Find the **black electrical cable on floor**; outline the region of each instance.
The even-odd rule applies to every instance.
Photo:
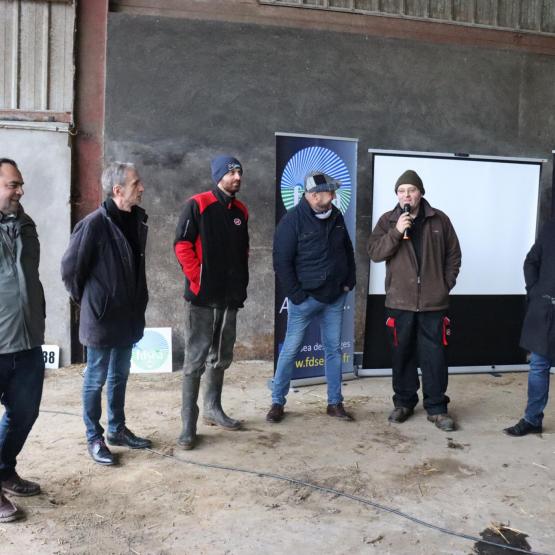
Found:
[[[206,468],[216,469],[273,479],[310,488],[314,490],[346,498],[382,511],[391,513],[417,524],[451,536],[507,550],[514,553],[523,553],[529,555],[554,555],[540,552],[530,551],[520,548],[494,542],[475,536],[454,531],[434,524],[418,518],[402,511],[359,496],[354,495],[335,489],[290,477],[272,473],[213,463],[200,462],[178,457],[147,448],[145,450],[161,457],[170,459],[185,464]],[[46,410],[40,410],[40,412],[73,416],[79,417],[80,415],[64,411]]]
[[[170,455],[151,449],[146,450],[162,457],[172,459],[181,463],[193,465],[205,468],[211,468],[241,473],[278,480],[310,488],[319,491],[350,499],[373,508],[391,513],[406,519],[422,526],[456,537],[508,550],[511,552],[524,553],[528,555],[552,555],[552,554],[530,551],[523,549],[490,541],[474,536],[454,531],[423,520],[404,512],[370,500],[365,498],[302,480],[277,474],[212,463],[207,463],[199,462]]]

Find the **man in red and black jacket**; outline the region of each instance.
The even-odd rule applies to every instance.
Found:
[[[183,429],[177,443],[185,449],[193,449],[197,440],[196,427],[199,411],[197,404],[201,376],[206,371],[203,419],[207,424],[220,426],[229,430],[240,429],[240,422],[230,418],[222,411],[221,402],[224,372],[231,365],[236,334],[236,315],[247,297],[249,236],[248,231],[248,212],[246,206],[234,197],[240,188],[243,171],[240,162],[231,156],[219,156],[211,162],[212,177],[215,184],[214,189],[192,196],[186,203],[178,222],[174,247],[175,253],[185,276],[186,317],[185,322],[185,350],[182,407]]]

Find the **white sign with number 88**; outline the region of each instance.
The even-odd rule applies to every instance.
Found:
[[[59,354],[60,350],[58,345],[42,345],[43,357],[45,365],[45,368],[52,369],[59,369]]]

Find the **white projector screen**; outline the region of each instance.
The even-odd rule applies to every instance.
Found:
[[[541,163],[519,163],[514,161],[465,158],[460,157],[434,158],[422,155],[383,155],[376,153],[374,157],[374,184],[372,222],[373,227],[383,213],[394,208],[398,201],[393,189],[397,179],[407,168],[416,171],[422,179],[425,189],[425,197],[431,205],[445,212],[449,217],[457,233],[461,245],[462,263],[457,283],[451,294],[456,295],[495,295],[512,294],[521,295],[525,292],[522,268],[524,258],[535,240]],[[370,263],[369,294],[384,294],[385,263]],[[520,225],[514,225],[517,218]]]
[[[393,184],[407,168],[416,171],[422,179],[426,191],[425,197],[432,206],[446,213],[452,221],[461,245],[462,263],[456,286],[451,293],[449,315],[451,322],[448,356],[450,371],[489,371],[493,368],[508,370],[521,368],[525,362],[525,352],[519,348],[519,336],[526,305],[523,272],[524,259],[535,240],[537,223],[541,167],[543,160],[429,153],[370,150],[373,162],[373,188],[372,229],[382,214],[398,205]],[[385,263],[370,263],[363,362],[359,375],[372,375],[388,370],[391,363],[390,339],[385,326]]]

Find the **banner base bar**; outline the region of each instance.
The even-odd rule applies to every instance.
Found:
[[[527,372],[528,370],[527,364],[523,363],[523,364],[514,365],[466,366],[449,367],[448,370],[449,374],[472,374],[487,373],[491,374],[517,372]],[[362,377],[380,377],[391,376],[392,371],[391,368],[367,369],[362,368],[357,370],[357,376]],[[421,375],[420,369],[418,369],[419,375]],[[551,373],[555,370],[552,368]]]
[[[303,378],[291,380],[291,387],[299,387],[313,385],[317,385],[326,383],[325,376],[314,376],[316,377]],[[349,381],[357,378],[354,372],[350,372],[342,374],[342,381]],[[273,383],[273,379],[269,379],[267,382],[267,386],[271,391]]]

